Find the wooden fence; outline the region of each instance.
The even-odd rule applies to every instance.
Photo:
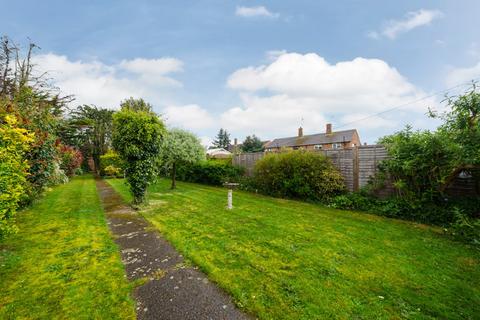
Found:
[[[352,148],[333,150],[319,150],[313,152],[321,152],[331,159],[334,165],[340,172],[344,178],[347,187],[350,191],[354,191],[366,185],[371,177],[375,175],[378,170],[378,164],[384,159],[388,157],[386,149],[380,145],[369,145]],[[265,153],[260,152],[256,153],[247,153],[234,155],[232,164],[244,167],[247,175],[251,176],[256,162],[260,159],[264,157]]]

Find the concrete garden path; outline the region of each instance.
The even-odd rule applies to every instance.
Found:
[[[207,279],[207,277],[195,267],[185,266],[183,258],[159,233],[152,228],[146,220],[125,203],[119,194],[108,184],[102,180],[97,180],[97,189],[105,210],[109,227],[117,244],[121,251],[122,260],[125,266],[127,277],[130,281],[143,278],[148,280],[144,284],[136,288],[133,295],[136,302],[137,319],[250,319],[237,309],[228,295]]]

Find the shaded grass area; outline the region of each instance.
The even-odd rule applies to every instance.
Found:
[[[0,242],[0,319],[135,319],[133,300],[129,297],[132,287],[124,277],[124,271],[116,245],[111,240],[93,178],[88,176],[74,178],[70,183],[56,187],[28,209],[18,213],[19,233]]]
[[[211,278],[232,295],[239,306],[262,319],[310,319],[329,318],[358,319],[393,319],[404,318],[427,319],[439,318],[458,319],[478,319],[480,314],[480,252],[466,245],[449,240],[439,231],[426,226],[367,214],[332,209],[307,203],[272,198],[238,191],[234,192],[234,210],[226,211],[226,189],[180,182],[176,191],[169,190],[169,181],[162,180],[149,188],[149,203],[141,212],[181,252],[204,270]],[[120,180],[108,180],[113,187],[129,201],[128,187]]]

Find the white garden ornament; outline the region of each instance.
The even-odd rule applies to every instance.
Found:
[[[224,183],[224,185],[227,189],[228,187],[227,204],[227,209],[230,210],[233,208],[233,189],[235,189],[240,184],[236,183],[229,183],[228,182]]]

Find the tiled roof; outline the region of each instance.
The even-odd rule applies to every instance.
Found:
[[[265,147],[268,148],[275,148],[288,147],[301,146],[321,144],[328,144],[333,143],[348,142],[353,140],[353,136],[356,132],[356,129],[350,129],[352,130],[337,131],[330,134],[322,133],[321,134],[305,135],[301,137],[295,136],[296,137],[291,137],[275,139],[268,143]]]

